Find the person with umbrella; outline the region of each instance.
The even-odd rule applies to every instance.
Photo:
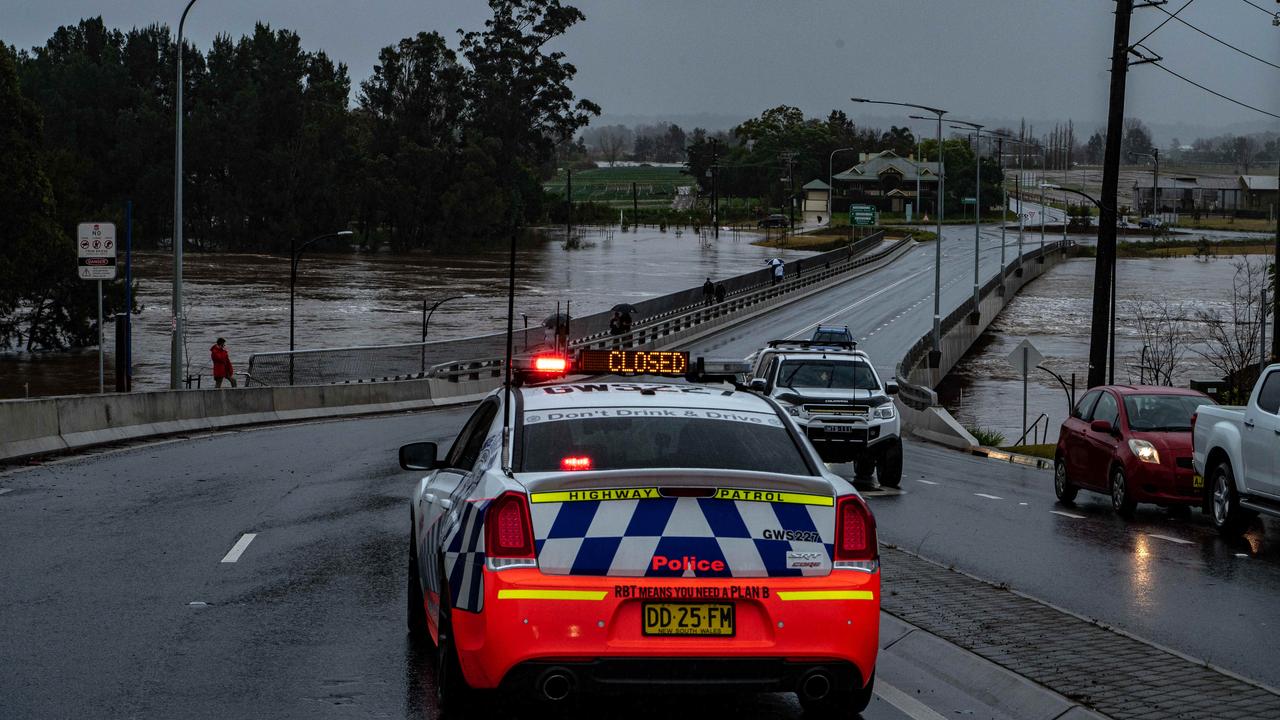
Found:
[[[610,330],[612,335],[624,335],[630,332],[632,323],[632,314],[636,311],[634,307],[627,303],[620,303],[612,307],[613,317],[610,322]]]
[[[777,284],[783,280],[785,269],[785,263],[779,258],[774,257],[765,263],[772,267],[772,284]]]
[[[556,350],[567,349],[568,332],[570,319],[568,313],[557,311],[543,320],[544,336],[544,345],[548,348]]]

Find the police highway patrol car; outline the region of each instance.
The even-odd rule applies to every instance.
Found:
[[[874,517],[851,483],[829,472],[787,412],[776,401],[727,382],[706,382],[714,366],[680,352],[584,350],[574,359],[533,357],[532,367],[571,377],[538,382],[531,376],[518,389],[496,391],[483,401],[439,460],[434,443],[417,443],[400,448],[402,467],[429,471],[412,492],[407,622],[414,638],[435,641],[440,703],[457,706],[472,688],[525,690],[552,704],[583,693],[640,685],[796,692],[808,711],[821,716],[854,717],[870,700],[877,654],[880,571]]]

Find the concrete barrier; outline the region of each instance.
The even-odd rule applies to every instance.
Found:
[[[924,360],[931,345],[932,331],[925,333],[899,364],[896,374],[905,397],[930,398],[930,404],[898,401],[897,406],[902,413],[903,427],[913,434],[930,441],[965,450],[979,447],[979,442],[943,408],[932,404],[937,397],[931,392],[963,358],[972,346],[1020,289],[1064,259],[1068,246],[1056,241],[1042,254],[1036,249],[1019,264],[1016,260],[1004,269],[1004,290],[1000,290],[1000,279],[993,278],[985,287],[978,306],[977,323],[968,319],[973,310],[972,298],[963,304],[943,321],[943,332],[939,347],[941,355],[937,368],[930,368]]]
[[[66,443],[60,436],[58,420],[58,405],[55,399],[33,399],[0,402],[0,458],[25,456],[67,449]]]

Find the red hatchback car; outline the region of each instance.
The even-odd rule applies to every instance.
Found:
[[[1192,462],[1192,419],[1198,405],[1214,403],[1208,396],[1192,390],[1157,386],[1112,386],[1096,387],[1083,396],[1061,428],[1055,456],[1055,494],[1064,503],[1072,502],[1080,489],[1109,494],[1115,511],[1124,517],[1130,515],[1138,502],[1147,502],[1169,507],[1199,505],[1203,499],[1203,480],[1195,474]]]

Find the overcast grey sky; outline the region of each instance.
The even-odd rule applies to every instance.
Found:
[[[1100,0],[578,0],[588,19],[557,44],[579,69],[575,92],[600,103],[608,119],[679,118],[701,115],[711,124],[749,117],[777,104],[791,104],[818,115],[835,108],[882,123],[902,118],[893,110],[852,106],[850,95],[941,105],[960,118],[1009,122],[1024,116],[1038,125],[1073,117],[1078,127],[1092,128],[1105,122],[1113,1]],[[379,48],[420,30],[438,30],[453,40],[457,28],[480,28],[489,11],[481,0],[200,0],[188,20],[187,35],[204,48],[217,33],[244,34],[259,20],[298,31],[308,49],[322,49],[348,64],[356,84],[370,73]],[[1137,66],[1129,76],[1128,115],[1146,120],[1164,142],[1181,131],[1183,140],[1207,131],[1280,128],[1280,122],[1221,101],[1150,66]],[[1232,97],[1280,114],[1280,70],[1242,56],[1173,20],[1146,42],[1167,67]],[[176,26],[182,0],[0,0],[0,39],[23,48],[43,43],[57,26],[100,13],[109,25],[123,28],[160,22]],[[1263,12],[1241,0],[1196,0],[1178,17],[1280,66],[1280,31]],[[1168,16],[1155,8],[1135,12],[1135,41]],[[1276,0],[1251,0],[1257,5],[1280,12]],[[1172,12],[1186,0],[1173,0],[1166,7]]]

